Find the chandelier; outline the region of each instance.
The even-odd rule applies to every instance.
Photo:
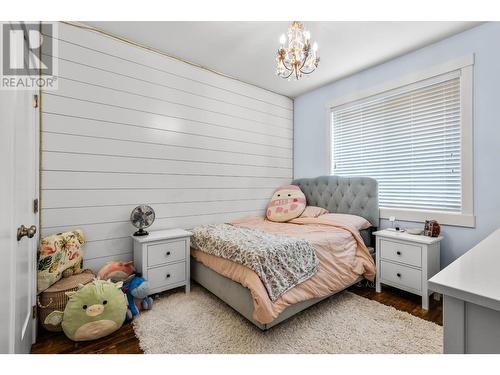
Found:
[[[277,64],[276,74],[281,77],[289,80],[294,77],[297,81],[303,75],[311,74],[317,68],[320,59],[317,55],[318,46],[316,42],[311,47],[310,38],[310,32],[304,29],[303,24],[295,20],[288,28],[288,44],[285,48],[286,38],[285,34],[281,34],[280,41],[281,46],[278,50],[276,58]]]

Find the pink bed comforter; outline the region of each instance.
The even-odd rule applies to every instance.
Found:
[[[309,240],[314,247],[320,264],[316,274],[287,292],[273,303],[270,299],[266,289],[256,273],[250,269],[237,263],[193,249],[190,252],[195,259],[216,272],[237,282],[250,290],[254,303],[254,309],[253,318],[260,323],[265,324],[272,322],[286,307],[308,299],[322,297],[341,290],[355,282],[358,277],[362,275],[369,280],[373,280],[375,276],[375,265],[357,230],[339,221],[327,214],[316,218],[309,218],[295,219],[286,223],[275,223],[260,217],[246,218],[232,222],[233,224],[262,230],[269,233],[293,236]]]

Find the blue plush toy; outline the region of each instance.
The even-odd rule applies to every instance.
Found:
[[[142,277],[136,275],[124,284],[122,290],[127,296],[128,306],[126,317],[128,321],[132,320],[134,316],[138,315],[141,310],[148,310],[152,308],[153,300],[152,298],[148,296],[149,292],[149,286],[147,281]]]

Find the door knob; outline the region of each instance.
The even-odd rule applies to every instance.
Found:
[[[36,233],[36,231],[37,229],[35,225],[32,225],[32,226],[28,228],[23,225],[21,225],[17,230],[17,241],[19,241],[25,236],[27,236],[29,238],[33,238]]]

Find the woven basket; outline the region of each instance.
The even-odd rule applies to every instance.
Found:
[[[84,272],[79,274],[70,276],[66,278],[61,279],[43,292],[37,297],[38,312],[39,320],[44,328],[49,331],[57,332],[63,330],[60,324],[56,326],[43,324],[45,319],[51,312],[56,310],[60,311],[64,311],[64,310],[69,298],[65,294],[65,292],[78,290],[78,285],[81,284],[85,285],[92,281],[95,276],[90,270],[85,270]]]

